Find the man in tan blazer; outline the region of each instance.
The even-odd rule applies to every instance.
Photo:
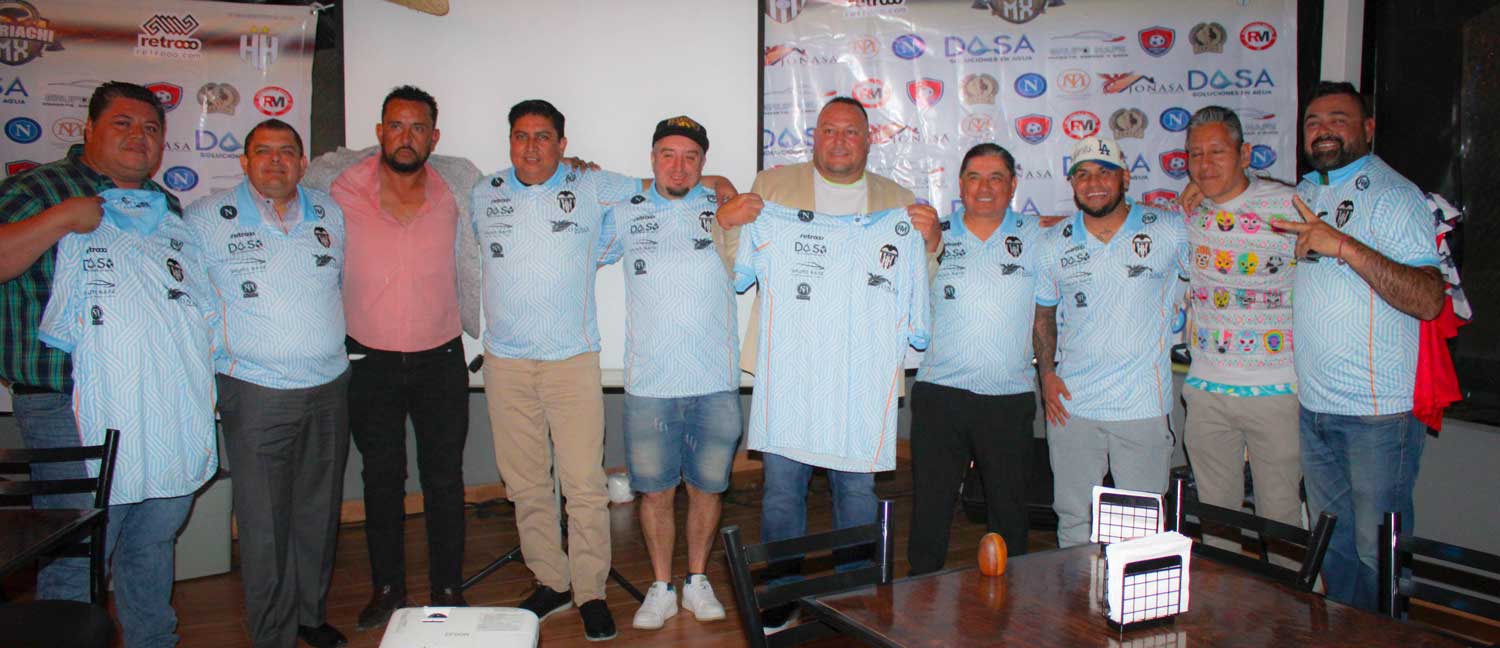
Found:
[[[915,203],[914,193],[891,180],[865,170],[871,141],[868,117],[863,106],[853,99],[837,96],[822,108],[813,136],[813,161],[766,170],[758,173],[750,192],[725,202],[718,211],[717,241],[732,259],[738,247],[739,226],[754,220],[767,200],[788,207],[832,214],[870,213],[887,209],[907,207],[913,225],[923,234],[930,260],[941,246],[938,212],[929,205]],[[798,537],[806,533],[806,499],[808,482],[815,467],[773,453],[763,453],[765,492],[763,498],[762,542]],[[827,469],[835,506],[834,523],[838,529],[872,523],[877,513],[872,474]],[[751,326],[742,344],[741,369],[754,375],[757,350],[760,297],[758,291],[750,313]],[[791,618],[791,606],[765,612],[764,624],[768,631],[786,626]],[[777,565],[768,570],[768,576],[777,579],[794,578],[796,565]]]

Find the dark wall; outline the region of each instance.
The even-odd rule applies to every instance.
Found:
[[[1500,203],[1480,198],[1480,192],[1500,185],[1500,137],[1494,126],[1500,115],[1500,0],[1370,0],[1366,5],[1363,89],[1373,94],[1376,131],[1375,152],[1423,189],[1440,194],[1465,211],[1465,221],[1449,238],[1476,318],[1462,330],[1454,345],[1454,360],[1467,401],[1452,413],[1458,417],[1493,423],[1500,420],[1500,279],[1500,255],[1487,249],[1490,242],[1500,242]]]

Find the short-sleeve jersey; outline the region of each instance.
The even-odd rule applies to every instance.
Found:
[[[111,189],[103,192],[105,217],[92,233],[66,235],[59,242],[53,290],[38,333],[44,343],[73,355],[74,408],[83,446],[102,444],[107,429],[120,430],[110,504],[125,504],[190,494],[207,481],[217,469],[217,448],[213,410],[215,396],[212,341],[215,324],[207,307],[212,295],[196,237],[182,218],[168,211],[164,194],[152,191]],[[97,462],[90,461],[89,470],[97,475]]]
[[[603,222],[615,229],[604,237],[613,241],[605,253],[604,264],[623,260],[626,296],[625,390],[632,395],[657,398],[678,398],[739,389],[739,341],[734,288],[711,234],[717,208],[715,195],[699,184],[681,199],[668,200],[653,187],[610,208]]]
[[[736,289],[742,292],[758,282],[762,302],[758,323],[757,373],[748,432],[748,448],[778,454],[806,464],[847,471],[870,472],[894,470],[898,389],[906,347],[927,348],[928,291],[924,242],[903,209],[884,210],[867,215],[834,216],[767,203],[755,221],[743,227],[735,265]]]
[[[187,208],[186,221],[199,236],[214,293],[210,302],[219,317],[214,368],[220,373],[271,389],[298,389],[327,384],[349,368],[345,344],[345,320],[341,294],[345,233],[342,211],[325,192],[299,186],[296,205],[301,217],[288,233],[275,224],[264,222],[247,180],[237,187],[198,200]]]
[[[548,181],[530,186],[520,183],[511,168],[483,178],[473,188],[470,215],[479,242],[483,269],[483,302],[486,328],[482,339],[487,352],[506,359],[559,360],[599,349],[595,297],[597,263],[611,242],[603,239],[605,208],[640,192],[641,181],[605,171],[578,172],[561,165]]]
[[[917,375],[917,380],[989,395],[1016,394],[1035,391],[1032,338],[1037,257],[1045,232],[1036,218],[1007,210],[1002,223],[986,240],[981,240],[969,230],[966,213],[961,209],[943,222],[943,246],[930,290],[932,340]]]
[[[1094,420],[1113,421],[1151,418],[1165,415],[1171,409],[1173,389],[1169,357],[1176,306],[1186,286],[1189,248],[1183,217],[1133,203],[1120,231],[1103,244],[1087,232],[1082,211],[1051,228],[1039,257],[1036,304],[1057,307],[1057,373],[1063,380],[1073,398],[1065,404],[1070,413]]]
[[[1296,380],[1292,354],[1294,283],[1296,271],[1295,238],[1272,229],[1275,220],[1301,220],[1292,202],[1294,188],[1272,180],[1253,177],[1244,192],[1222,205],[1205,201],[1206,207],[1193,210],[1187,222],[1193,257],[1189,295],[1191,317],[1188,338],[1193,358],[1186,384],[1208,392],[1245,397],[1292,394]]]
[[[1401,413],[1412,410],[1420,321],[1397,310],[1376,294],[1371,286],[1343,261],[1330,258],[1306,259],[1298,267],[1294,316],[1297,322],[1295,360],[1301,403],[1310,410],[1326,414],[1373,415]],[[1304,177],[1297,190],[1306,204],[1325,222],[1395,262],[1411,266],[1438,266],[1435,222],[1421,191],[1380,159],[1372,154],[1329,173],[1324,185],[1316,172]]]

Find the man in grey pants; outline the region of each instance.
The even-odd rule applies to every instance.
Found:
[[[1172,376],[1169,361],[1171,323],[1187,277],[1188,238],[1181,217],[1124,201],[1130,178],[1122,152],[1113,140],[1092,137],[1081,140],[1074,149],[1068,176],[1079,211],[1053,227],[1038,253],[1034,344],[1048,426],[1048,443],[1054,479],[1054,509],[1059,517],[1058,540],[1062,548],[1089,542],[1092,488],[1109,472],[1118,488],[1160,493],[1166,489],[1173,440],[1167,417],[1172,401]]]
[[[308,165],[300,136],[286,123],[270,118],[249,130],[240,160],[248,179],[236,187],[199,200],[188,208],[186,219],[201,240],[214,294],[211,307],[217,316],[215,370],[228,462],[234,477],[234,506],[238,523],[247,623],[255,647],[294,647],[299,637],[316,648],[331,648],[348,643],[343,635],[325,622],[325,602],[331,575],[349,440],[348,403],[349,363],[344,345],[345,321],[341,295],[345,230],[341,208],[325,193],[297,185]]]

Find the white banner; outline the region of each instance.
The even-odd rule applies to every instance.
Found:
[[[963,154],[977,142],[996,142],[1015,154],[1021,181],[1012,206],[1023,213],[1050,215],[1070,213],[1075,209],[1064,175],[1074,143],[1093,134],[1116,139],[1126,154],[1131,174],[1130,195],[1150,200],[1173,198],[1186,181],[1185,127],[1191,113],[1207,105],[1223,105],[1239,112],[1255,172],[1293,181],[1296,137],[1296,0],[766,0],[762,153],[765,168],[811,160],[812,132],[820,106],[835,95],[852,96],[869,110],[873,142],[868,167],[901,183],[945,213],[958,205],[957,173]]]
[[[306,138],[310,121],[311,69],[317,21],[308,8],[175,0],[0,0],[0,117],[5,136],[0,141],[0,154],[6,176],[64,157],[70,145],[82,142],[89,95],[105,80],[136,82],[155,91],[167,109],[165,156],[156,178],[186,203],[238,183],[242,176],[239,162],[244,134],[257,122],[273,116],[288,122]]]

